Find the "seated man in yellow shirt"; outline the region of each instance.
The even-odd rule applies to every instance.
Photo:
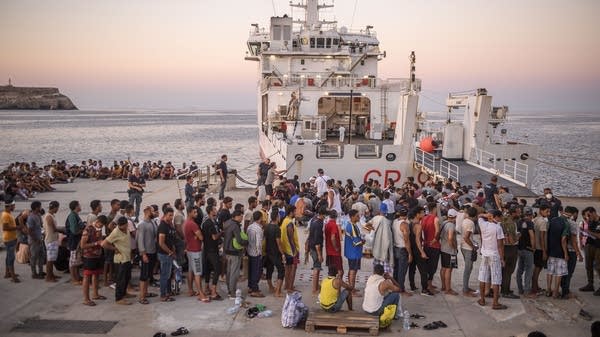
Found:
[[[328,273],[328,277],[322,281],[319,297],[321,308],[328,312],[334,313],[340,311],[344,302],[347,302],[348,310],[352,311],[352,287],[342,280],[341,274],[339,274],[336,267],[330,265]]]

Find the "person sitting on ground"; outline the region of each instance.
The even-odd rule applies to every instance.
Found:
[[[379,264],[374,266],[373,271],[374,274],[368,277],[364,292],[364,299],[362,307],[365,312],[371,315],[380,316],[388,305],[397,305],[394,317],[397,317],[399,312],[401,312],[401,305],[399,292],[402,290],[399,285],[388,273],[384,273],[384,266]]]
[[[319,296],[320,305],[322,309],[328,312],[333,313],[340,311],[345,301],[349,311],[353,311],[352,304],[352,287],[342,280],[342,274],[338,272],[337,268],[334,265],[328,268],[328,277],[322,281]]]

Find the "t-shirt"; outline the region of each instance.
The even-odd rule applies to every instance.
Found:
[[[547,232],[548,228],[548,219],[544,217],[538,216],[533,220],[534,224],[534,228],[535,240],[536,250],[542,250],[542,232]]]
[[[356,224],[352,224],[350,221],[346,221],[344,225],[344,229],[345,233],[344,238],[344,254],[347,259],[351,259],[353,260],[362,258],[362,253],[363,247],[361,235],[360,230]]]
[[[461,249],[467,250],[471,251],[472,249],[465,241],[465,237],[467,232],[470,232],[471,234],[470,238],[472,243],[475,243],[474,238],[474,228],[475,226],[473,221],[469,218],[465,218],[462,222],[461,232],[462,236],[461,241]]]
[[[454,230],[454,247],[458,246],[457,245],[456,234],[455,230],[456,226],[454,222],[447,221],[441,226],[440,241],[441,251],[447,254],[453,255],[457,255],[458,252],[456,248],[452,248],[450,244],[449,237],[449,232]]]
[[[42,238],[42,220],[40,215],[32,212],[28,217],[26,223],[27,223],[28,233],[29,244],[32,244],[34,242],[41,242]]]
[[[492,209],[497,209],[497,206],[495,200],[495,194],[497,194],[498,190],[498,189],[496,184],[489,183],[485,185],[484,190],[485,197],[486,201],[486,204],[490,204]]]
[[[318,245],[323,249],[323,220],[318,218],[319,217],[315,217],[310,221],[308,241],[308,245],[309,249],[315,249],[315,246]]]
[[[277,244],[276,240],[281,238],[281,230],[278,225],[273,223],[269,223],[265,229],[264,233],[265,239],[265,251],[268,256],[272,256],[279,257],[280,253]]]
[[[142,220],[138,225],[136,236],[137,247],[141,253],[152,254],[156,254],[156,245],[157,229],[155,225],[152,221]]]
[[[598,233],[600,232],[600,222],[598,221],[594,221],[590,220],[589,222],[588,220],[588,230],[589,232]],[[587,238],[586,244],[588,244],[592,245],[597,248],[600,248],[600,239],[595,239],[590,234]]]
[[[549,257],[552,257],[564,259],[564,253],[562,249],[561,243],[562,237],[569,237],[570,233],[568,220],[563,216],[559,216],[552,219],[549,223],[547,237],[547,253]]]
[[[194,234],[200,229],[198,225],[195,221],[191,219],[187,219],[183,226],[185,241],[185,249],[189,252],[200,252],[202,249],[202,241]]]
[[[479,218],[478,222],[481,232],[482,243],[481,244],[481,252],[482,256],[499,256],[498,244],[497,240],[504,239],[503,231],[500,225],[496,223],[488,221],[482,218]]]
[[[3,234],[3,241],[6,243],[17,239],[16,222],[14,217],[8,212],[4,211],[2,212],[1,221],[2,228]],[[14,229],[15,230],[10,230],[10,229]]]
[[[577,238],[579,234],[579,227],[578,227],[576,222],[572,220],[568,219],[570,231],[570,236],[567,240],[567,245],[568,251],[573,252],[575,252],[576,251],[572,244],[571,237],[573,235],[575,235]]]
[[[534,223],[531,221],[523,220],[519,222],[518,229],[521,235],[520,236],[518,244],[518,249],[521,250],[531,250],[531,242],[529,232],[529,230],[534,230]]]
[[[130,176],[129,174],[128,182],[131,183],[135,183],[141,185],[145,184],[145,181],[143,177],[136,177],[135,175],[131,174]],[[140,190],[136,189],[130,189],[131,192],[139,193],[143,193],[144,192],[143,188],[140,187]]]
[[[94,243],[98,242],[102,240],[102,228],[97,228],[93,225],[87,225],[84,230],[87,235],[87,243]],[[102,255],[102,247],[99,245],[95,245],[95,246],[83,249],[83,257],[88,258],[100,258]]]
[[[336,219],[330,219],[325,226],[325,239],[326,255],[333,256],[341,256],[341,246],[340,248],[341,239],[339,229],[335,220]],[[334,241],[339,244],[337,246],[339,250],[337,252],[331,242],[333,236]]]
[[[168,255],[169,252],[162,249],[160,246],[158,237],[162,234],[166,235],[165,236],[165,244],[173,253],[175,250],[176,236],[176,232],[175,228],[164,221],[161,221],[158,228],[157,245],[157,249],[160,254]]]
[[[226,180],[227,180],[227,176],[228,172],[227,166],[225,161],[221,161],[218,166],[220,171],[221,171],[223,175],[223,179]]]
[[[220,239],[214,240],[213,235],[219,234],[219,229],[215,222],[211,218],[207,218],[203,223],[201,227],[202,227],[202,231],[204,239],[204,249],[205,253],[218,253],[219,249]]]
[[[68,239],[68,247],[70,251],[76,250],[79,243],[81,239],[81,235],[80,231],[83,227],[83,223],[81,219],[77,213],[72,211],[67,217],[68,231],[69,234],[67,235]]]
[[[248,238],[247,254],[252,257],[259,257],[262,253],[262,245],[264,234],[262,227],[258,223],[254,222],[249,225],[247,232]]]
[[[331,178],[325,175],[321,175],[323,176],[317,176],[315,182],[317,188],[317,192],[316,196],[320,198],[323,194],[327,192],[327,181],[331,179]]]
[[[125,263],[131,261],[131,255],[130,236],[128,232],[124,232],[117,228],[118,229],[113,230],[110,234],[105,240],[110,243],[113,244],[118,251],[115,251],[113,262],[116,263]]]
[[[221,208],[218,212],[216,218],[216,223],[222,231],[224,228],[224,223],[230,219],[231,219],[231,213],[228,209],[224,208]]]
[[[422,229],[424,237],[424,246],[436,249],[440,249],[441,247],[439,240],[432,243],[430,242],[434,240],[436,234],[435,223],[435,218],[438,217],[434,214],[426,215],[422,220]]]

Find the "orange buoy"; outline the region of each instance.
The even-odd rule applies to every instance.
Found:
[[[436,145],[432,137],[426,137],[422,139],[419,144],[420,149],[424,151],[429,153],[433,152],[436,146]]]

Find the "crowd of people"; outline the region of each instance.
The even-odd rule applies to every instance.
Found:
[[[264,289],[278,298],[295,291],[296,274],[299,263],[310,263],[312,271],[311,293],[319,295],[321,308],[336,313],[345,302],[352,309],[352,299],[364,296],[362,310],[380,316],[387,305],[396,303],[399,310],[401,297],[411,297],[416,291],[425,296],[435,296],[441,292],[451,296],[478,297],[478,303],[484,307],[490,299],[493,310],[507,309],[499,298],[537,297],[572,298],[571,280],[578,260],[585,260],[588,283],[578,290],[600,296],[600,289],[594,289],[594,273],[600,266],[600,223],[596,210],[590,206],[580,211],[572,206],[564,206],[549,190],[532,204],[512,196],[507,187],[499,186],[494,175],[486,185],[478,181],[474,186],[464,186],[455,180],[436,181],[432,178],[420,186],[410,177],[399,186],[391,179],[382,185],[376,179],[357,186],[349,179],[344,183],[331,178],[320,168],[306,183],[286,176],[267,158],[257,169],[258,189],[244,204],[236,203],[221,190],[219,200],[205,197],[188,177],[185,189],[187,198],[160,205],[142,205],[143,167],[133,167],[129,179],[129,188],[135,190],[137,181],[141,190],[139,199],[130,195],[130,200],[111,200],[109,212],[104,212],[100,200],[90,202],[90,213],[82,216],[79,201],[69,202],[70,213],[63,228],[54,217],[60,205],[51,201],[45,214],[39,201],[32,202],[30,209],[14,216],[14,200],[7,196],[1,220],[7,253],[5,277],[15,282],[21,281],[14,268],[15,252],[27,247],[32,278],[55,282],[58,277],[54,272],[61,250],[68,261],[71,283],[83,286],[83,304],[92,306],[106,298],[99,293],[101,278],[105,285],[115,287],[115,303],[129,305],[135,289],[139,304],[149,304],[149,298],[157,296],[164,302],[174,301],[176,273],[181,268],[187,269],[187,293],[205,302],[235,297],[240,278],[247,279],[248,296],[264,297]],[[363,286],[356,279],[365,256],[372,257],[373,273]],[[461,290],[454,290],[452,279],[458,266],[459,251],[464,262]],[[139,290],[131,285],[131,270],[139,267]],[[476,287],[471,283],[474,262],[481,258]],[[300,242],[299,227],[305,227],[308,234],[305,242]],[[433,283],[441,261],[439,288]],[[218,281],[225,281],[226,293],[219,293]],[[159,295],[149,291],[149,286],[159,286]],[[329,269],[320,283],[321,271],[324,265]],[[545,290],[540,277],[543,269],[546,276]],[[226,172],[225,155],[220,165]]]
[[[10,163],[0,174],[0,198],[8,197],[12,199],[25,200],[33,197],[38,193],[56,190],[52,185],[71,182],[78,178],[88,178],[101,180],[128,179],[135,167],[139,167],[142,177],[147,180],[160,179],[184,179],[188,174],[195,175],[198,168],[197,164],[193,160],[189,166],[184,162],[180,168],[176,168],[170,161],[165,163],[160,160],[156,161],[133,162],[129,160],[114,161],[112,165],[104,165],[102,160],[89,159],[80,163],[69,164],[65,161],[52,160],[50,164],[41,166],[34,162],[20,162]]]

